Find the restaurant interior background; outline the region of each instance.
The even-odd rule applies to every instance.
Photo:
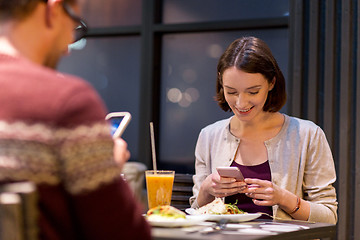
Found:
[[[144,163],[151,169],[151,155],[149,123],[154,121],[158,169],[174,170],[178,173],[194,173],[194,150],[198,134],[204,126],[231,115],[219,109],[214,99],[217,60],[228,45],[235,39],[245,35],[253,35],[266,41],[277,59],[287,81],[288,102],[281,111],[290,115],[312,120],[324,129],[333,152],[338,179],[336,183],[339,205],[338,239],[360,239],[360,70],[359,19],[360,7],[357,0],[174,0],[87,0],[82,10],[90,28],[87,39],[77,44],[71,55],[62,60],[58,70],[78,75],[88,80],[98,91],[110,111],[129,111],[134,118],[122,137],[128,142],[132,160]]]

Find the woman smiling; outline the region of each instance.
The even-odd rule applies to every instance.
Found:
[[[193,196],[190,200],[192,207],[198,208],[212,201],[217,197],[225,197],[225,203],[237,203],[238,207],[246,212],[259,212],[264,213],[264,217],[269,216],[274,218],[306,220],[311,221],[337,223],[337,206],[336,193],[333,184],[336,179],[335,169],[331,151],[325,135],[321,128],[312,122],[289,116],[279,112],[286,100],[285,85],[285,79],[275,59],[266,43],[256,37],[243,37],[231,43],[219,60],[217,70],[216,99],[220,107],[225,111],[232,111],[234,116],[214,123],[201,130],[196,147],[195,153],[196,157]],[[239,168],[245,177],[245,181],[238,181],[234,178],[220,177],[215,169],[221,166],[233,166]]]

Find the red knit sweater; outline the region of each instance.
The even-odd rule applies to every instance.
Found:
[[[81,79],[59,73],[50,69],[35,64],[25,59],[0,54],[0,182],[9,182],[29,180],[37,184],[39,195],[39,223],[41,239],[150,239],[150,230],[148,225],[141,215],[142,211],[136,202],[128,186],[120,177],[119,169],[113,159],[113,143],[110,133],[109,127],[104,120],[106,110],[101,100],[91,86]]]

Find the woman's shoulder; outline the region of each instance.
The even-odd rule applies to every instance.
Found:
[[[322,129],[316,124],[312,121],[311,120],[303,119],[296,117],[284,115],[287,119],[288,123],[288,129],[291,133],[291,131],[296,131],[300,133],[314,133],[320,130],[322,133]]]
[[[316,124],[313,121],[291,116],[284,114],[285,120],[283,127],[278,135],[267,142],[272,143],[285,140],[286,141],[298,142],[297,144],[301,141],[305,140],[307,141],[316,139],[320,140],[321,139],[326,139],[324,131]]]
[[[221,131],[222,131],[228,127],[230,123],[231,117],[230,118],[219,120],[213,123],[208,125],[201,130],[201,132],[206,133],[215,133]]]
[[[206,144],[204,145],[210,144],[210,145],[218,143],[221,139],[228,138],[230,134],[229,127],[231,116],[230,118],[217,121],[211,124],[210,124],[203,128],[201,130],[198,137],[198,144]]]
[[[223,138],[221,137],[226,137],[228,132],[229,132],[228,127],[229,126],[231,117],[230,118],[217,121],[213,123],[208,125],[200,130],[199,138],[203,140],[207,139],[211,141],[214,141],[214,139]]]
[[[311,120],[303,119],[297,117],[285,115],[288,119],[289,121],[289,125],[292,126],[298,126],[304,128],[318,128],[319,126],[312,121]]]

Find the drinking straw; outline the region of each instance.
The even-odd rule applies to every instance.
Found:
[[[152,151],[153,167],[154,173],[155,175],[157,170],[156,161],[156,157],[155,146],[154,131],[153,122],[150,122],[150,126],[151,142]]]

